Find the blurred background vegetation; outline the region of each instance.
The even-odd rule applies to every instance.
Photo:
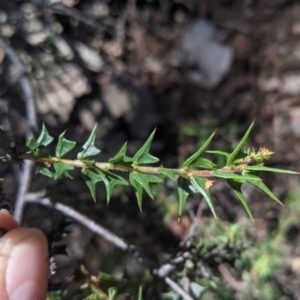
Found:
[[[269,165],[299,171],[300,127],[300,6],[298,1],[284,0],[46,0],[11,1],[0,0],[0,41],[16,53],[25,71],[22,75],[18,68],[0,44],[0,128],[12,133],[18,143],[23,144],[30,127],[26,115],[26,100],[19,80],[24,75],[30,81],[37,110],[39,129],[44,122],[51,135],[57,137],[62,131],[67,130],[66,137],[77,142],[79,148],[86,140],[94,125],[98,123],[96,146],[102,150],[99,161],[106,161],[116,153],[127,140],[130,153],[135,153],[156,126],[157,132],[151,149],[154,155],[160,157],[164,167],[176,167],[202,144],[214,130],[219,130],[211,149],[232,150],[252,121],[257,120],[248,147],[265,146],[276,153]],[[212,192],[217,214],[223,222],[216,223],[201,196],[193,195],[188,201],[183,217],[177,223],[178,199],[173,182],[166,180],[165,185],[154,186],[155,201],[145,200],[142,214],[138,209],[133,191],[123,187],[116,189],[110,205],[106,206],[104,186],[99,185],[95,204],[78,172],[74,180],[62,179],[56,182],[34,174],[30,188],[33,193],[43,187],[52,201],[69,205],[137,247],[159,266],[188,251],[189,257],[177,266],[170,276],[196,299],[300,299],[300,225],[299,178],[285,175],[265,175],[264,180],[285,205],[283,208],[255,189],[245,185],[244,190],[254,217],[253,223],[224,182],[217,182]],[[161,281],[153,277],[147,269],[130,255],[122,252],[76,223],[68,221],[58,212],[28,203],[25,207],[23,225],[40,227],[61,251],[56,252],[57,271],[50,279],[51,299],[97,299],[95,286],[103,292],[103,299],[138,299],[138,289],[142,286],[142,299],[181,299],[176,293]],[[3,186],[8,199],[15,201],[18,184],[18,168],[12,166],[2,171]],[[113,291],[111,287],[117,287],[116,296]]]

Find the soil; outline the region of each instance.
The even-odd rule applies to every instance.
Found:
[[[284,169],[299,170],[300,134],[300,3],[290,0],[236,0],[142,1],[113,1],[108,4],[110,22],[119,24],[118,31],[111,30],[115,27],[109,23],[99,30],[80,22],[71,22],[67,16],[60,14],[55,15],[72,41],[78,39],[100,54],[104,66],[93,71],[78,59],[77,61],[86,82],[66,110],[61,117],[59,101],[50,107],[38,105],[40,120],[46,123],[52,135],[57,136],[67,128],[67,138],[75,140],[82,145],[95,123],[99,123],[97,144],[102,150],[101,159],[105,160],[115,154],[126,140],[129,144],[129,151],[135,152],[156,126],[157,132],[152,148],[153,155],[160,157],[165,167],[174,167],[192,152],[217,128],[218,133],[210,148],[230,151],[255,119],[255,127],[247,145],[256,148],[263,145],[276,153],[267,165]],[[145,198],[142,213],[138,211],[134,194],[131,190],[118,190],[109,205],[105,205],[103,189],[98,191],[98,197],[103,200],[94,203],[78,174],[75,181],[64,179],[56,183],[36,175],[31,187],[32,191],[39,190],[40,186],[46,186],[51,199],[65,203],[74,207],[127,241],[137,246],[147,255],[156,261],[160,260],[158,253],[177,253],[179,242],[188,237],[193,221],[190,215],[197,212],[199,199],[190,199],[187,205],[187,212],[178,225],[175,206],[161,205],[172,213],[167,221],[162,207]],[[191,23],[199,18],[208,20],[222,37],[222,43],[231,47],[234,57],[230,70],[215,88],[206,89],[192,82],[188,76],[188,66],[175,64],[172,59],[179,47],[182,35]],[[92,273],[100,270],[111,271],[111,256],[119,257],[119,262],[113,262],[113,273],[117,275],[125,271],[122,262],[124,257],[108,243],[95,237],[79,225],[71,224],[72,232],[68,235],[69,261],[60,261],[64,271],[52,279],[54,286],[60,286],[82,261]],[[280,217],[289,211],[289,206],[282,207],[257,190],[247,186],[245,192],[256,223],[251,233],[255,240],[262,242],[277,228]],[[298,299],[300,277],[298,268],[299,224],[293,227],[293,237],[283,246],[282,253],[291,274],[277,277],[282,289],[290,277],[289,299]],[[242,206],[221,182],[212,190],[218,216],[226,222],[236,222],[246,217]],[[25,212],[24,225],[42,227],[48,233],[62,222],[61,215],[29,204]],[[284,203],[291,192],[297,195],[299,188],[299,178],[295,176],[265,174],[263,179],[270,188]],[[5,176],[5,191],[10,199],[14,199],[16,184],[9,169]],[[167,191],[158,189],[154,191],[160,202],[175,196],[170,187]],[[88,7],[94,1],[77,1],[73,8],[89,13]],[[10,117],[15,124],[13,129],[20,137],[25,136],[17,122],[18,118]],[[99,251],[107,260],[99,260]],[[204,209],[204,217],[211,213]],[[103,37],[100,43],[97,33]]]

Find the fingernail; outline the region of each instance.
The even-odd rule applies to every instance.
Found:
[[[36,291],[39,290],[38,284],[32,281],[30,281],[23,284],[19,287],[11,294],[9,296],[9,300],[31,300],[36,299]]]

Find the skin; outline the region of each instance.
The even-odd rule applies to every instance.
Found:
[[[0,300],[45,300],[47,295],[48,271],[48,247],[46,237],[39,229],[20,227],[10,214],[3,208],[0,212],[0,227],[5,228],[9,231],[0,238]]]

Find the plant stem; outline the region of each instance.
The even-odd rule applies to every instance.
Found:
[[[216,171],[219,172],[232,174],[235,173],[239,173],[241,174],[244,170],[243,165],[235,166],[226,166],[222,168],[215,170],[193,170],[186,168],[172,168],[156,167],[142,166],[134,164],[127,166],[119,164],[113,164],[105,162],[95,162],[92,164],[86,164],[83,160],[73,159],[75,160],[64,159],[57,157],[39,157],[29,153],[19,155],[20,158],[34,161],[48,166],[52,165],[56,163],[60,163],[78,168],[85,169],[91,169],[96,168],[103,171],[115,171],[126,172],[130,173],[135,171],[146,174],[153,174],[162,175],[161,171],[175,171],[179,175],[186,178],[195,177],[202,177],[209,178],[214,177],[212,173]]]

